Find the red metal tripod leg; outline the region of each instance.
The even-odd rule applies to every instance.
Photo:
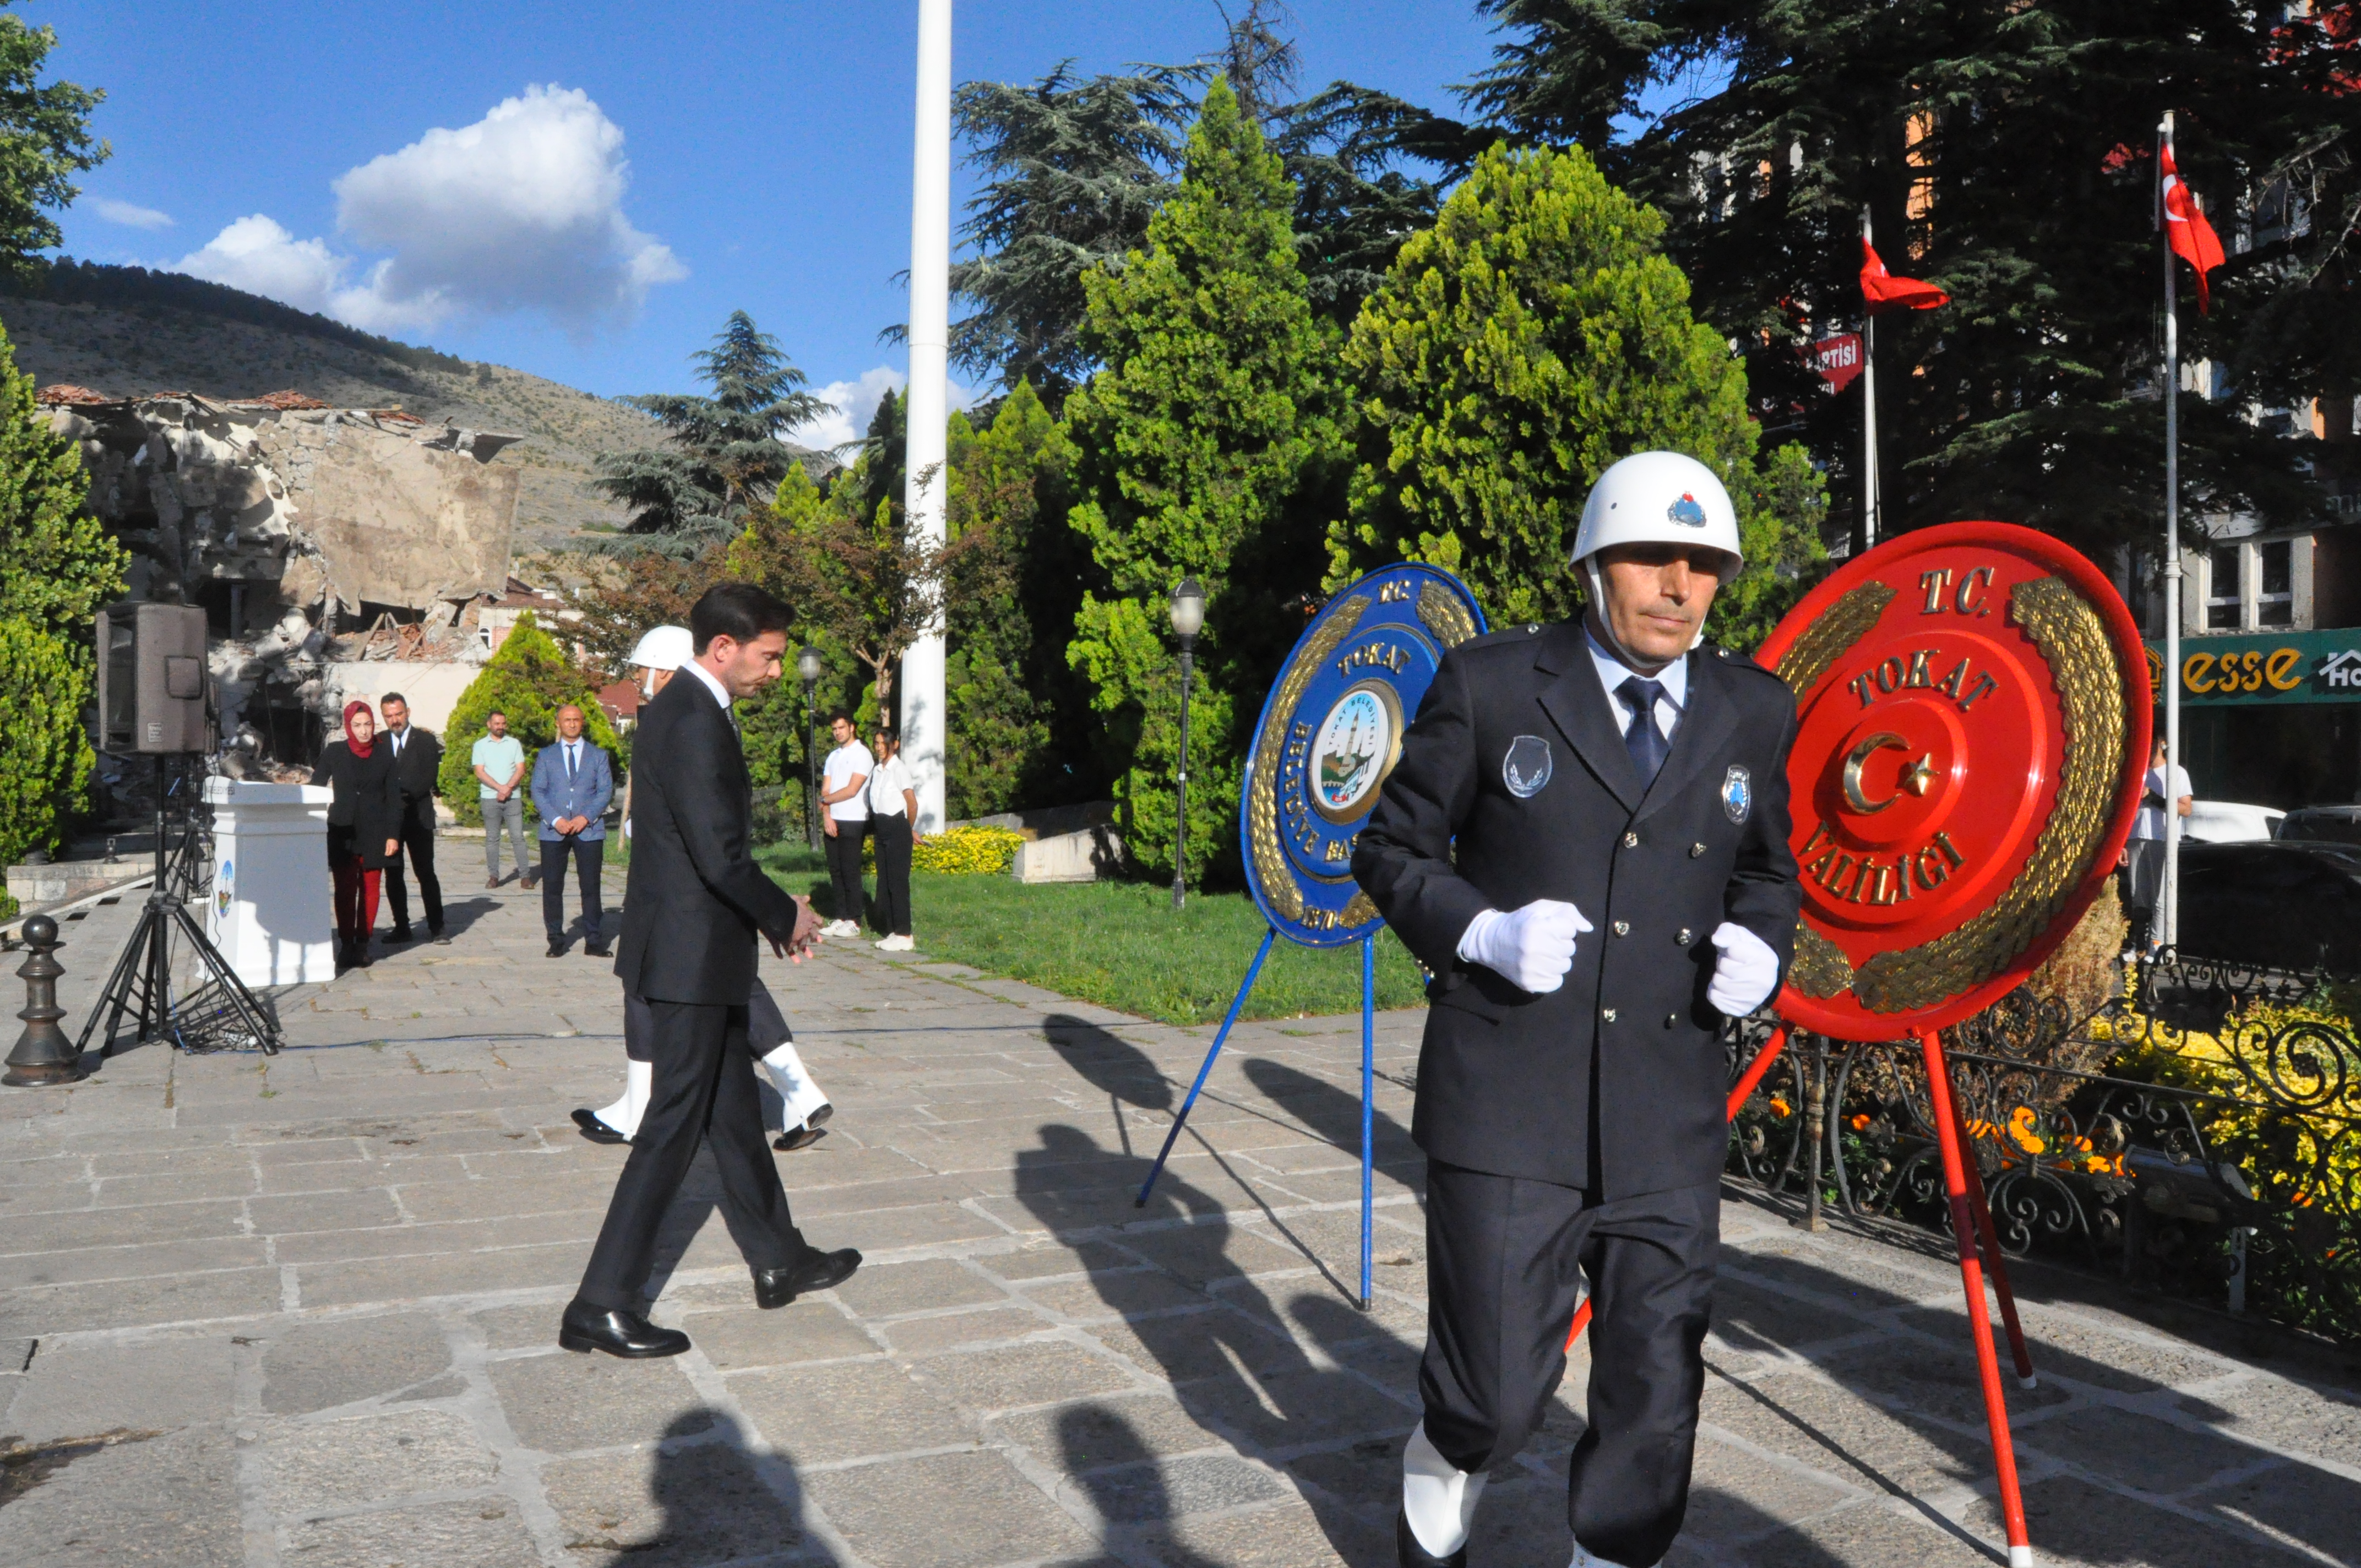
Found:
[[[2004,1327],[2021,1387],[2026,1389],[2037,1388],[2037,1379],[2026,1343],[1995,1224],[1991,1212],[1978,1162],[1972,1157],[1973,1143],[1954,1099],[1953,1113],[1968,1184],[1968,1196],[1981,1242],[1984,1263],[1999,1302]]]
[[[2012,1568],[2031,1568],[2033,1561],[2017,1476],[2007,1411],[1992,1332],[1978,1248],[1963,1125],[1956,1108],[1938,1036],[1929,1031],[1920,1036],[1934,1126],[1941,1155],[1951,1223],[1966,1298],[1971,1341],[1976,1354]]]
[[[1783,1024],[1776,1027],[1762,1049],[1751,1062],[1731,1091],[1727,1102],[1726,1121],[1732,1121],[1783,1051],[1787,1039],[1787,1026]],[[1591,1304],[1587,1299],[1576,1309],[1565,1344],[1565,1351],[1568,1355],[1591,1319]]]

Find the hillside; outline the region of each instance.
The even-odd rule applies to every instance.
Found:
[[[0,320],[15,345],[17,366],[41,385],[66,381],[122,397],[181,389],[227,399],[291,389],[339,407],[400,407],[427,421],[525,434],[528,438],[501,455],[524,468],[513,544],[518,554],[578,543],[586,527],[620,527],[626,513],[588,486],[596,453],[653,444],[662,437],[656,423],[633,408],[521,371],[387,343],[236,291],[207,284],[186,303],[150,299],[110,304],[0,296]]]

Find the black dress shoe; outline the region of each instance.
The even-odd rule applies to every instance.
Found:
[[[584,949],[585,956],[599,959],[607,959],[612,956],[611,945],[602,939],[598,941],[586,942]]]
[[[430,929],[430,936],[433,942],[437,945],[451,945],[452,939],[445,929],[439,928]]]
[[[553,959],[565,957],[567,946],[562,938],[552,938],[548,945],[546,956]]]
[[[774,1149],[780,1152],[793,1152],[810,1146],[827,1135],[827,1129],[812,1126],[807,1123],[794,1129],[783,1132],[773,1143]]]
[[[690,1348],[689,1337],[677,1331],[656,1327],[636,1312],[598,1307],[577,1299],[564,1310],[558,1341],[563,1349],[577,1352],[600,1351],[621,1358],[653,1358],[680,1354]]]
[[[412,940],[412,931],[407,925],[395,927],[389,934],[387,939],[389,943],[404,944]]]
[[[621,1145],[630,1141],[627,1137],[603,1122],[596,1113],[586,1108],[577,1108],[570,1115],[584,1136],[592,1142],[604,1145]]]
[[[1466,1552],[1465,1545],[1448,1557],[1437,1557],[1426,1551],[1414,1534],[1405,1513],[1398,1509],[1397,1530],[1397,1550],[1400,1568],[1466,1568]]]
[[[752,1270],[757,1307],[769,1310],[792,1303],[798,1294],[829,1288],[851,1277],[862,1260],[858,1249],[847,1248],[828,1252],[809,1248],[801,1262],[783,1268]]]

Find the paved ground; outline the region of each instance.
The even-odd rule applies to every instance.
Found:
[[[817,1148],[780,1158],[798,1216],[816,1243],[866,1249],[862,1273],[832,1295],[760,1313],[703,1183],[675,1212],[657,1315],[696,1340],[681,1359],[632,1365],[558,1353],[553,1336],[620,1159],[575,1135],[567,1110],[609,1099],[621,1077],[616,985],[596,960],[544,959],[533,898],[464,895],[456,946],[412,949],[287,1004],[296,1047],[275,1058],[130,1050],[74,1090],[0,1091],[1,1564],[338,1565],[686,1564],[1384,1564],[1423,1313],[1418,1160],[1406,1137],[1417,1014],[1380,1022],[1378,1301],[1364,1317],[1345,1295],[1356,1266],[1356,1020],[1311,1019],[1242,1030],[1149,1210],[1129,1200],[1210,1032],[1157,1026],[942,965],[895,966],[843,944],[803,970],[765,962],[839,1113]],[[2000,1559],[1956,1277],[1935,1257],[1851,1235],[1805,1235],[1732,1189],[1695,1504],[1673,1563],[1949,1568]],[[2274,1357],[2195,1314],[2168,1332],[2067,1277],[2026,1282],[2045,1387],[2015,1401],[2028,1503],[2043,1562],[2177,1565],[2361,1561],[2361,1402],[2323,1358]],[[1562,1466],[1580,1426],[1576,1396],[1487,1496],[1471,1558],[1480,1568],[1565,1563]],[[68,927],[74,1022],[128,918],[120,905]]]

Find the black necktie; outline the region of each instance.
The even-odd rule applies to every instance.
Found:
[[[1633,675],[1626,679],[1618,689],[1618,695],[1631,710],[1634,717],[1625,734],[1626,747],[1644,785],[1652,784],[1668,754],[1669,747],[1655,720],[1655,705],[1665,694],[1660,682]]]
[[[566,749],[569,783],[575,782],[578,775],[578,751],[576,746],[569,744]]]

